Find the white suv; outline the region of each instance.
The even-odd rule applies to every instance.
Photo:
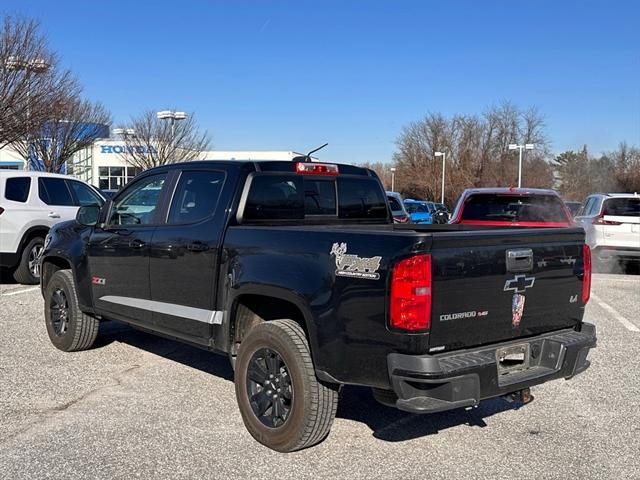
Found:
[[[46,236],[51,226],[61,221],[74,219],[79,206],[88,205],[103,205],[104,199],[97,190],[85,183],[69,176],[39,172],[11,170],[13,171],[0,171],[0,267],[11,269],[16,282],[27,284],[35,284],[39,282],[39,255],[43,247]]]
[[[640,196],[636,194],[604,193],[598,193],[589,196],[574,221],[585,229],[586,235],[586,241],[592,251],[592,257],[597,265],[602,268],[614,267],[622,261],[640,261]]]

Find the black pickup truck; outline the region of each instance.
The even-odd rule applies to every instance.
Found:
[[[292,451],[316,444],[328,435],[336,410],[341,385],[351,384],[371,387],[377,401],[413,413],[429,413],[476,405],[484,399],[500,396],[529,400],[529,387],[553,379],[570,378],[588,368],[587,353],[596,344],[595,327],[582,321],[590,287],[590,255],[580,228],[490,228],[461,225],[394,225],[382,185],[372,170],[346,165],[297,162],[228,162],[177,163],[145,171],[102,207],[81,207],[76,220],[56,225],[47,236],[41,262],[41,282],[47,331],[53,344],[64,352],[91,348],[102,320],[114,320],[229,356],[234,367],[237,402],[246,427],[258,441],[278,451]]]

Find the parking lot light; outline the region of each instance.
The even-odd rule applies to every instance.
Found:
[[[441,203],[444,204],[444,200],[445,178],[445,170],[446,162],[445,164],[446,157],[446,153],[444,152],[437,151],[435,152],[434,153],[435,157],[439,157],[442,156],[442,169],[441,190]]]
[[[527,143],[529,144],[518,145],[520,144],[509,144],[508,147],[509,150],[519,150],[519,157],[518,178],[518,188],[521,188],[522,169],[523,150],[532,150],[535,148],[535,144]]]

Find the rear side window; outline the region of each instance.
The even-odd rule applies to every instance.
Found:
[[[402,208],[400,204],[395,197],[387,197],[391,210],[395,212],[400,211],[402,211]]]
[[[46,205],[69,206],[74,206],[75,203],[64,179],[58,178],[39,177],[38,179],[39,189],[39,197]]]
[[[28,177],[15,177],[6,179],[5,190],[5,198],[12,201],[24,203],[26,202],[29,194],[30,188],[31,179]]]
[[[466,200],[462,214],[461,220],[501,221],[520,222],[548,222],[567,223],[568,219],[561,199],[552,195],[524,195],[520,196],[489,194],[473,194]]]
[[[640,216],[640,198],[613,198],[605,200],[603,210],[603,215],[636,217]]]
[[[80,206],[101,206],[103,202],[101,198],[91,188],[84,184],[80,182],[74,181],[68,181],[68,182],[76,197]]]
[[[213,215],[215,211],[224,181],[225,176],[223,172],[207,171],[190,171],[182,173],[174,195],[169,215],[168,222],[172,224],[187,223],[194,223],[204,219]]]

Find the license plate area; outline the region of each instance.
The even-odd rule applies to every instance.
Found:
[[[530,365],[530,346],[527,342],[522,344],[513,345],[496,349],[496,362],[498,370],[498,374],[501,375],[528,369]]]

